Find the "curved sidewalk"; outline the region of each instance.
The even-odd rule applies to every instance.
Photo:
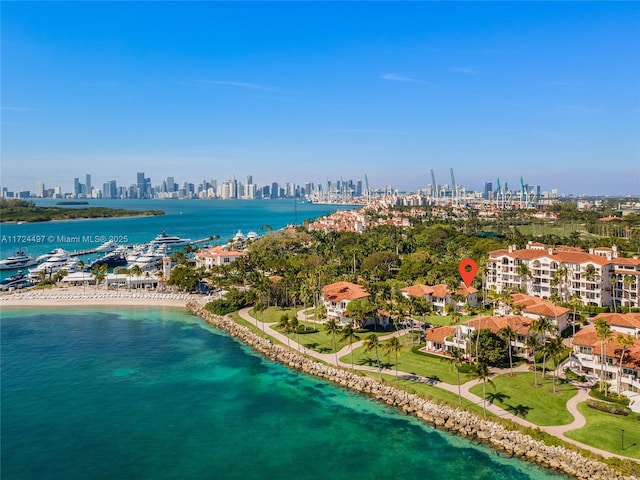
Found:
[[[634,458],[623,456],[581,443],[565,436],[566,432],[583,427],[586,423],[586,418],[577,410],[577,405],[588,399],[588,389],[581,387],[577,393],[567,403],[567,409],[574,418],[573,422],[565,425],[547,426],[539,426],[513,414],[490,402],[485,402],[486,410],[498,417],[507,419],[524,426],[543,431],[581,448],[598,454],[606,458],[614,457],[638,461]],[[293,349],[329,364],[351,369],[351,364],[340,361],[341,357],[350,353],[352,348],[357,348],[363,344],[363,340],[354,343],[350,346],[346,346],[336,353],[320,353],[302,346],[276,330],[268,323],[260,321],[248,313],[252,307],[247,307],[238,312],[241,318],[253,324],[277,340]],[[458,385],[454,385],[408,373],[399,371],[398,376],[402,378],[425,383],[458,395]],[[460,385],[460,396],[469,402],[482,406],[484,399],[470,392],[470,388],[479,382],[476,380],[472,380]],[[356,365],[352,369],[364,371],[379,372],[394,375],[396,370]],[[406,333],[404,329],[379,338],[383,340]]]

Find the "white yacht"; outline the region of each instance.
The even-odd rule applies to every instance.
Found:
[[[252,231],[249,231],[247,235],[247,240],[252,242],[258,239],[259,237],[257,233]]]
[[[40,273],[43,272],[48,275],[51,275],[60,270],[65,270],[70,273],[75,271],[78,263],[65,251],[61,249],[56,249],[52,255],[44,262],[40,264],[35,268],[29,270],[29,277],[33,279],[37,279]]]
[[[157,245],[166,246],[170,248],[173,247],[185,246],[191,242],[191,239],[183,239],[179,237],[175,236],[171,236],[167,235],[165,231],[163,231],[149,243],[153,245]]]
[[[139,244],[135,246],[132,250],[125,255],[127,263],[131,264],[135,263],[138,258],[144,254],[149,246],[148,244]]]
[[[118,248],[118,244],[116,242],[112,241],[106,241],[95,249],[96,252],[111,252],[117,249]]]
[[[33,257],[26,255],[24,251],[20,249],[13,255],[3,260],[0,260],[0,270],[8,270],[25,268],[33,266],[37,264],[37,261]]]
[[[132,265],[136,265],[140,267],[141,270],[146,271],[154,269],[160,261],[164,258],[166,249],[164,246],[160,247],[156,246],[150,246],[146,252],[138,257],[133,263]]]
[[[25,274],[20,271],[16,274],[6,278],[0,281],[0,291],[8,291],[22,288],[27,287],[32,285],[32,283],[26,274]]]

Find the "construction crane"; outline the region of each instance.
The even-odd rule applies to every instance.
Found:
[[[365,196],[368,204],[370,200],[370,189],[367,175],[365,173],[364,177],[365,179],[365,187],[366,185]]]
[[[523,180],[523,177],[520,177],[520,183],[521,187],[520,196],[520,207],[523,208],[523,201],[525,205],[528,204],[527,192],[526,191]]]
[[[438,197],[438,188],[435,177],[434,171],[435,170],[431,169],[432,189],[432,196]]]

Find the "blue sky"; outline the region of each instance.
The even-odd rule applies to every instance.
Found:
[[[1,52],[2,158],[0,185],[34,191],[37,180],[71,190],[73,178],[92,174],[94,186],[113,178],[121,184],[134,184],[136,171],[144,171],[154,184],[171,175],[178,181],[253,176],[255,183],[323,181],[342,178],[362,179],[366,173],[373,187],[426,188],[433,168],[439,183],[449,183],[449,168],[454,168],[457,182],[473,190],[498,177],[515,187],[522,176],[527,183],[574,194],[640,194],[640,2],[494,2],[353,2],[139,2],[1,2],[2,48]]]

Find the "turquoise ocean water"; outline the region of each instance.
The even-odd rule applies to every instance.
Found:
[[[265,360],[228,336],[178,309],[91,308],[3,310],[1,322],[1,476],[5,480],[52,479],[371,479],[544,479],[561,477],[520,460],[505,458],[486,448],[432,428],[369,399]]]

